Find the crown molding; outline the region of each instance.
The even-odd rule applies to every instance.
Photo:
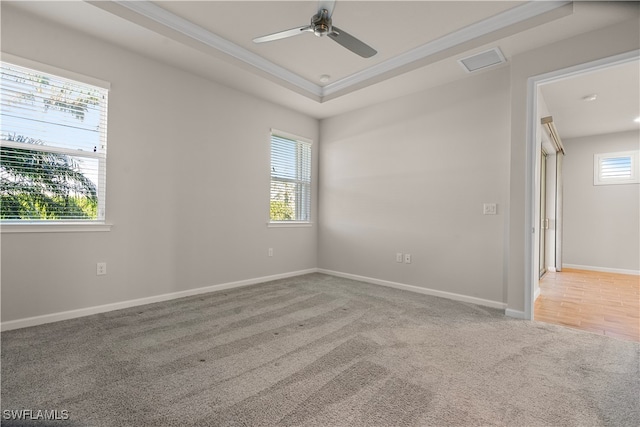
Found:
[[[322,97],[322,87],[282,67],[199,26],[160,7],[148,0],[136,1],[112,0],[117,4],[136,13],[211,47],[269,74],[285,81],[317,97]]]
[[[401,73],[403,68],[417,62],[492,33],[537,17],[573,3],[572,1],[531,1],[465,27],[399,55],[343,78],[323,87],[316,84],[285,68],[280,66],[197,25],[166,10],[148,0],[137,1],[111,0],[116,4],[202,43],[300,89],[311,98],[323,102],[327,96],[334,98],[369,81],[374,81],[386,75],[393,75]]]
[[[452,48],[494,32],[539,16],[573,3],[572,1],[532,1],[513,8],[486,19],[482,20],[415,48],[383,62],[377,64],[325,86],[322,95],[324,97],[339,92],[413,63],[445,51]]]

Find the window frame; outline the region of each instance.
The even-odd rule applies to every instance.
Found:
[[[312,211],[313,175],[312,171],[313,157],[313,142],[311,139],[276,129],[271,128],[269,135],[269,205],[268,203],[269,210],[267,214],[267,227],[309,227],[313,225],[312,218]],[[309,190],[308,193],[307,219],[277,220],[272,220],[270,211],[272,198],[271,197],[271,189],[274,178],[271,172],[273,167],[272,160],[272,156],[273,138],[274,136],[293,141],[307,145],[309,152],[309,180],[307,184],[298,179],[274,179],[277,181],[308,185]],[[301,202],[299,196],[296,200],[296,213],[305,207],[299,205]],[[301,165],[296,159],[296,169],[300,169]],[[300,152],[295,155],[300,157]]]
[[[101,143],[102,153],[81,152],[54,146],[45,146],[38,151],[64,154],[73,157],[80,157],[90,159],[96,159],[98,163],[98,178],[100,184],[97,189],[99,201],[97,219],[86,219],[26,220],[0,220],[0,233],[62,232],[73,232],[88,231],[93,232],[110,231],[112,226],[107,220],[106,211],[106,167],[107,131],[106,127],[102,130]],[[102,112],[105,121],[108,121],[108,99],[111,86],[109,82],[46,64],[3,52],[1,52],[0,62],[29,69],[84,85],[94,86],[105,91],[104,111]],[[17,142],[2,141],[3,146],[18,148],[25,148],[25,144]]]
[[[640,150],[631,150],[629,151],[602,153],[598,153],[594,154],[594,186],[609,185],[636,184],[640,183],[640,169],[639,171]],[[602,164],[604,159],[619,158],[625,158],[630,157],[630,162],[631,176],[627,178],[604,178],[602,175]]]

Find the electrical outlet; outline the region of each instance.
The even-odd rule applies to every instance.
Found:
[[[404,263],[409,264],[411,263],[411,254],[406,253],[405,255],[404,253]]]
[[[269,257],[273,257],[273,248],[269,248],[268,251],[268,255]]]
[[[403,254],[399,252],[397,253],[396,254],[396,262],[398,263],[402,263],[403,261]]]
[[[99,275],[106,275],[107,273],[107,266],[106,262],[98,262],[97,265],[97,269],[96,274]]]

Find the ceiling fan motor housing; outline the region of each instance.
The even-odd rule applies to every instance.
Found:
[[[316,36],[321,37],[331,32],[332,30],[332,23],[331,19],[328,15],[328,10],[322,8],[317,14],[313,16],[311,20],[311,24],[313,31]]]

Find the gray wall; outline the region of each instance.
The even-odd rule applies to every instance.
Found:
[[[636,131],[563,140],[567,154],[564,160],[564,236],[563,264],[636,271],[640,271],[640,184],[604,185],[593,186],[594,162],[594,154],[635,150],[640,149],[640,133]]]
[[[314,141],[314,169],[317,178],[318,121],[303,115],[230,89],[125,50],[21,13],[2,4],[2,50],[6,52],[110,82],[107,174],[107,220],[114,224],[111,232],[2,234],[2,321],[6,321],[153,296],[201,287],[315,268],[317,256],[317,227],[276,229],[266,227],[269,213],[269,132],[272,127],[310,138]],[[107,276],[96,277],[97,261],[107,261]],[[274,248],[274,258],[267,257],[269,247]]]
[[[320,268],[479,298],[500,303],[504,301],[504,259],[505,205],[507,192],[510,109],[509,100],[509,69],[504,67],[451,84],[366,108],[326,120],[321,123],[322,146],[320,162],[320,185],[321,213],[319,264]],[[413,262],[409,265],[396,263],[395,252],[411,253]],[[498,203],[498,215],[483,215],[483,202]]]
[[[638,19],[513,56],[506,67],[482,73],[458,82],[332,118],[322,122],[227,88],[65,28],[28,16],[2,3],[2,49],[7,52],[111,82],[107,190],[107,219],[115,225],[110,233],[60,233],[2,234],[2,321],[94,306],[317,267],[505,303],[514,311],[524,311],[528,267],[526,219],[530,212],[526,147],[527,81],[532,76],[640,48]],[[314,139],[314,177],[320,168],[320,199],[315,198],[314,218],[321,227],[267,229],[269,175],[268,133],[272,127]],[[481,215],[483,202],[498,203],[498,215]],[[395,252],[412,253],[412,265],[395,263]],[[108,276],[95,276],[95,262],[108,261]],[[267,258],[267,247],[275,248],[275,257]]]

